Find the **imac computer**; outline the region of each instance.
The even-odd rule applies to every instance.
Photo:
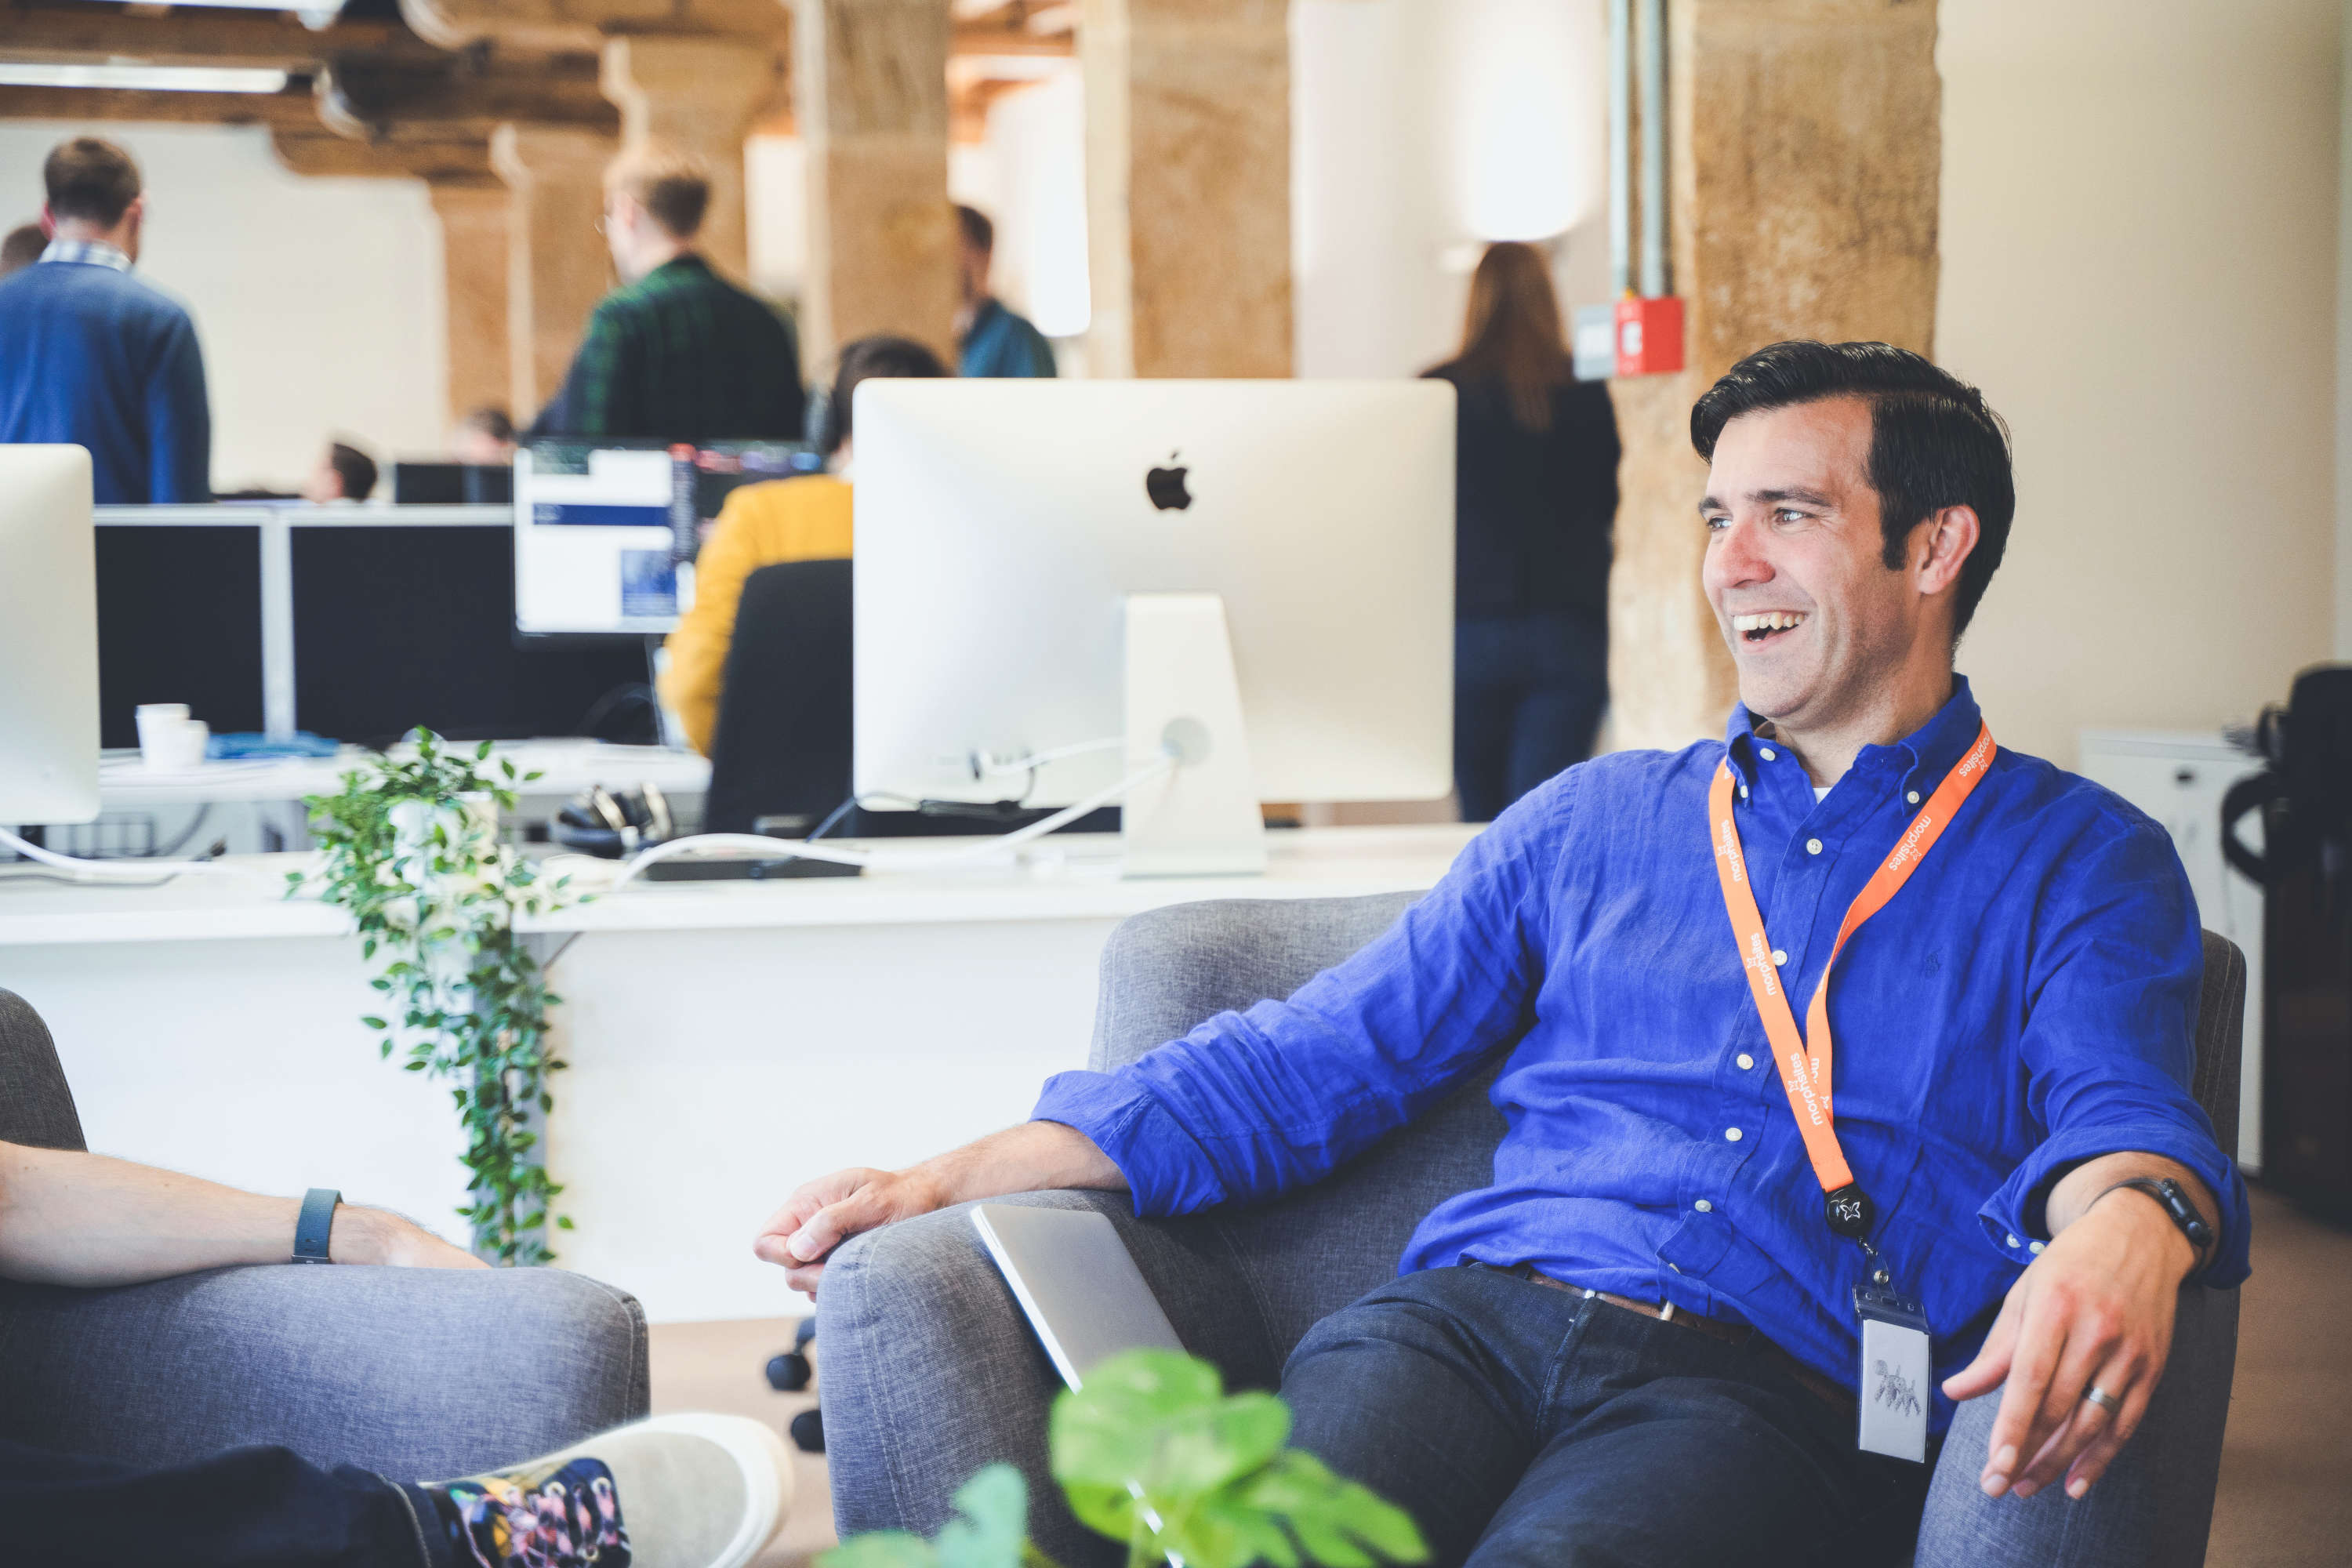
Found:
[[[715,519],[727,495],[741,485],[822,471],[822,458],[801,444],[711,441],[688,445],[646,441],[564,438],[534,440],[517,453],[513,475],[514,626],[524,637],[654,636],[669,632],[691,600],[691,567],[703,529]]]
[[[1129,875],[1249,872],[1265,865],[1259,802],[1434,799],[1451,789],[1455,403],[1445,382],[873,380],[857,389],[854,783],[860,795],[973,799],[1023,793],[1028,805],[1075,804],[1160,769],[1125,793],[1123,827]]]
[[[100,698],[91,463],[80,446],[0,446],[0,824],[73,824],[92,821],[99,814]]]

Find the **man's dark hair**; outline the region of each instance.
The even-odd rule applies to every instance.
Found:
[[[955,209],[963,241],[974,249],[985,253],[992,253],[994,226],[991,219],[980,211],[969,205],[958,205]]]
[[[2004,553],[2016,505],[2008,429],[1977,390],[1918,354],[1882,342],[1788,341],[1760,349],[1737,363],[1696,402],[1691,416],[1691,437],[1698,455],[1708,461],[1727,422],[1743,415],[1842,397],[1860,398],[1872,409],[1872,438],[1865,476],[1880,499],[1884,563],[1892,570],[1901,567],[1909,533],[1940,508],[1964,504],[1974,509],[1980,525],[1979,541],[1962,566],[1955,604],[1954,637],[1965,630]]]
[[[667,143],[654,142],[621,153],[605,171],[606,193],[620,193],[633,197],[664,231],[678,241],[691,239],[699,230],[709,205],[710,183],[708,169],[699,158]]]
[[[351,446],[338,442],[331,445],[329,462],[340,478],[343,499],[355,501],[366,500],[372,493],[378,480],[377,464],[364,453]]]
[[[513,442],[516,438],[515,426],[506,409],[496,405],[485,405],[470,412],[461,423],[461,427],[477,431],[496,441]]]
[[[26,223],[11,229],[0,243],[0,277],[13,273],[37,262],[47,247],[49,238],[37,223]]]
[[[54,218],[90,221],[110,226],[120,221],[132,201],[142,194],[139,168],[127,152],[115,143],[93,137],[78,137],[58,145],[47,156],[43,169],[47,205]]]
[[[823,453],[831,457],[850,436],[855,390],[864,380],[875,378],[943,378],[949,374],[936,354],[919,342],[893,335],[873,335],[855,341],[842,351],[831,393],[824,407],[819,443]]]

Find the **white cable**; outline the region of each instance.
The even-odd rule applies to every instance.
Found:
[[[878,855],[870,850],[743,834],[698,835],[672,840],[640,852],[627,861],[605,892],[618,891],[651,865],[698,847],[759,850],[775,859],[797,858],[888,870],[924,870],[984,860],[1049,833],[1115,802],[1143,783],[1165,773],[1179,765],[1174,755],[1164,755],[1112,785],[1034,824],[960,849],[929,854]]]
[[[0,845],[35,862],[75,873],[79,880],[93,883],[120,879],[142,881],[166,879],[190,874],[237,875],[250,877],[267,875],[247,867],[232,866],[212,861],[89,861],[61,855],[32,844],[6,828],[0,828]]]
[[[973,753],[972,766],[975,776],[982,778],[1034,772],[1047,763],[1070,757],[1123,749],[1125,744],[1124,737],[1114,737],[1090,742],[1074,743],[1012,758],[1000,758],[984,752]]]

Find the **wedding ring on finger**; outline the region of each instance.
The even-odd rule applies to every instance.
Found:
[[[2121,1400],[2093,1384],[2084,1395],[2084,1402],[2098,1405],[2112,1415],[2119,1415]]]

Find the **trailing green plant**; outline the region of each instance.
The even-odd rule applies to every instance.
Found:
[[[1339,1478],[1311,1455],[1286,1447],[1292,1413],[1276,1394],[1253,1392],[1226,1395],[1214,1366],[1174,1352],[1139,1349],[1105,1361],[1087,1373],[1084,1388],[1058,1395],[1049,1424],[1050,1468],[1080,1521],[1127,1546],[1129,1568],[1178,1559],[1188,1568],[1296,1568],[1309,1562],[1328,1568],[1374,1568],[1378,1563],[1419,1563],[1430,1554],[1411,1516],[1362,1486]],[[931,1540],[888,1531],[853,1537],[818,1560],[818,1568],[1056,1568],[1026,1536],[1027,1489],[1018,1469],[1000,1463],[980,1470],[954,1497],[958,1515]]]
[[[514,809],[517,786],[539,777],[490,759],[491,745],[453,751],[430,731],[417,730],[401,753],[372,753],[342,778],[340,792],[305,800],[321,858],[314,871],[289,873],[289,898],[306,891],[352,912],[365,960],[383,963],[369,983],[390,1005],[361,1021],[381,1035],[380,1056],[404,1051],[403,1068],[447,1082],[467,1138],[469,1204],[457,1211],[469,1224],[476,1253],[504,1265],[545,1263],[553,1257],[541,1238],[559,1188],[537,1157],[533,1120],[552,1109],[547,1077],[565,1066],[548,1052],[548,1010],[560,1001],[514,928],[518,915],[543,913],[563,903],[565,879],[549,879],[500,837],[498,813]]]

